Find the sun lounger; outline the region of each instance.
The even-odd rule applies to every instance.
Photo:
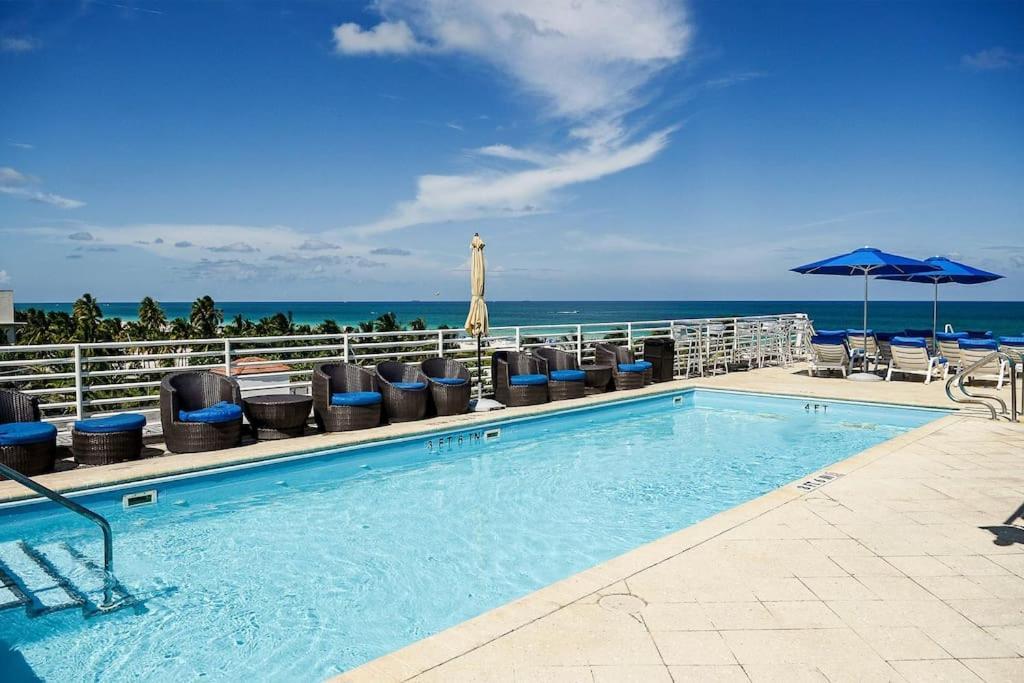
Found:
[[[862,367],[865,372],[869,371],[868,365],[869,361],[874,363],[874,370],[877,371],[880,357],[878,343],[873,330],[850,329],[846,332],[852,364],[860,360]]]
[[[892,360],[885,381],[891,381],[894,374],[908,374],[924,376],[926,385],[937,375],[945,376],[947,360],[940,356],[930,356],[927,341],[922,337],[910,337],[896,336],[891,341]]]
[[[967,370],[970,366],[981,361],[993,352],[999,350],[999,344],[994,339],[974,338],[967,338],[959,340],[961,371]],[[1008,370],[1008,364],[1005,360],[998,357],[994,357],[977,368],[971,369],[967,379],[971,382],[980,379],[993,381],[997,382],[997,389],[1001,389]]]
[[[809,371],[812,376],[816,376],[821,372],[828,372],[839,371],[845,378],[850,370],[851,358],[845,343],[845,335],[832,334],[834,335],[816,334],[810,340],[812,351],[811,365]]]
[[[959,340],[967,338],[967,332],[940,332],[936,334],[936,340],[938,344],[938,351],[939,355],[946,358],[948,362],[948,371],[959,371],[961,364],[961,357],[959,345]]]

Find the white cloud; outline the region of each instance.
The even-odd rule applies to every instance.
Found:
[[[0,38],[0,52],[17,53],[23,53],[32,51],[41,46],[39,41],[30,37],[5,36]]]
[[[34,188],[32,185],[38,183],[39,179],[21,172],[11,167],[0,167],[0,194],[16,197],[65,209],[78,208],[85,205],[84,202]]]
[[[354,228],[358,233],[373,234],[419,224],[494,216],[521,216],[551,210],[557,191],[575,184],[592,181],[648,162],[667,145],[672,128],[645,134],[625,124],[627,115],[648,101],[645,89],[655,74],[684,56],[693,34],[680,3],[663,0],[635,0],[619,3],[596,0],[556,2],[549,0],[381,0],[373,6],[385,20],[369,31],[348,23],[334,29],[340,53],[407,54],[411,52],[465,56],[484,62],[509,77],[518,89],[534,97],[542,106],[538,113],[569,123],[568,140],[561,151],[545,151],[494,144],[476,150],[477,158],[521,162],[534,167],[515,170],[488,168],[460,175],[425,174],[417,178],[415,198],[399,203],[385,218]]]
[[[965,55],[961,58],[961,66],[967,69],[978,71],[985,71],[1009,69],[1024,66],[1024,53],[1013,52],[1003,47],[985,49],[973,54]]]
[[[25,150],[30,150],[34,149],[34,145],[27,143],[15,141],[8,141],[7,144],[12,147]]]
[[[0,270],[0,284],[5,284],[10,282],[11,278],[6,270]]]
[[[370,29],[366,30],[354,23],[341,24],[334,29],[334,38],[336,50],[340,53],[350,55],[375,54],[407,54],[424,48],[415,38],[409,27],[404,21],[392,22],[385,21]]]

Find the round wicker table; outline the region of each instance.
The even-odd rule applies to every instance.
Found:
[[[586,374],[586,394],[605,393],[612,378],[612,366],[608,364],[591,364],[579,366]]]
[[[274,440],[302,436],[312,408],[313,400],[312,396],[282,394],[269,394],[243,398],[243,410],[257,439],[262,440]]]

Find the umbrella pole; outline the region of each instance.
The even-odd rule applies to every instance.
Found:
[[[868,327],[868,286],[869,278],[867,269],[864,270],[864,298],[863,321],[862,335],[863,337],[863,350],[864,354],[862,358],[862,370],[867,373],[867,347],[866,334]]]
[[[938,281],[935,279],[934,286],[933,311],[933,349],[937,352],[938,347],[936,335],[937,331],[937,313],[938,291]]]
[[[482,382],[482,367],[481,334],[478,332],[477,339],[477,350],[478,372],[478,399],[482,399],[483,395],[482,391],[483,387]]]

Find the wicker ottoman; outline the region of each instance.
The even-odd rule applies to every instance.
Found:
[[[53,425],[35,421],[0,423],[0,463],[28,476],[34,476],[52,471],[55,463],[57,430]]]
[[[137,459],[141,456],[143,441],[142,433],[147,419],[141,414],[126,413],[107,417],[83,420],[76,422],[72,431],[72,452],[77,463],[88,465],[102,465]]]
[[[248,420],[255,437],[259,440],[272,440],[303,436],[313,404],[313,396],[282,394],[250,396],[243,399],[243,411]]]

